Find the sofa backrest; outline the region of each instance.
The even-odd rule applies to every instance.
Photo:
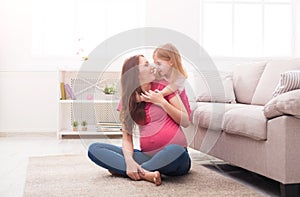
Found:
[[[264,105],[273,97],[273,93],[280,80],[280,74],[287,71],[292,70],[300,70],[300,58],[296,59],[286,60],[279,60],[269,61],[266,65],[264,70],[260,78],[252,98],[251,103],[252,104],[260,105]]]
[[[233,72],[233,83],[236,100],[239,103],[251,104],[252,99],[258,83],[265,68],[266,64],[266,62],[256,62],[254,63],[249,63],[236,65]]]

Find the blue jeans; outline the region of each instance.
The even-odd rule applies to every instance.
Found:
[[[133,159],[144,169],[150,171],[158,171],[162,174],[169,176],[178,176],[186,174],[189,170],[191,166],[191,161],[187,149],[181,146],[174,144],[170,144],[165,147],[159,152],[152,156],[147,155],[140,151],[141,150],[134,149]],[[88,154],[89,158],[98,165],[115,173],[125,176],[127,176],[126,171],[126,165],[122,149],[121,147],[109,144],[103,143],[94,143],[89,147]]]

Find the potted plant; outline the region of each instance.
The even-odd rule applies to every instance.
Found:
[[[82,131],[87,131],[87,121],[82,121],[81,124],[82,127]]]
[[[112,94],[116,93],[116,89],[114,85],[109,85],[111,86],[107,85],[103,88],[105,89],[102,91],[106,94],[112,95]]]
[[[78,131],[78,121],[73,121],[72,123],[73,131]]]

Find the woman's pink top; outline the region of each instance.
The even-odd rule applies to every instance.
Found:
[[[177,144],[187,148],[187,143],[186,138],[180,126],[160,107],[156,105],[151,103],[147,103],[145,107],[146,119],[146,125],[139,125],[140,137],[140,143],[141,151],[148,154],[153,154],[157,152],[167,145],[172,144]],[[189,117],[191,113],[190,107],[187,96],[184,89],[180,94],[181,99],[186,108]],[[153,81],[151,87],[151,91],[156,89],[161,90],[167,85],[167,81]],[[177,94],[173,93],[164,98],[169,101],[173,97]]]
[[[143,125],[138,125],[140,133],[140,147],[143,152],[147,154],[152,155],[164,148],[166,145],[173,144],[177,144],[187,148],[187,143],[186,138],[183,132],[181,127],[160,107],[154,104],[150,103],[146,103],[145,109],[146,117],[146,123]],[[180,93],[180,97],[188,113],[190,118],[191,111],[187,96],[184,88]],[[161,90],[168,85],[166,80],[162,80],[160,81],[155,81],[151,83],[151,91],[156,89]],[[173,97],[176,96],[176,93],[172,93],[164,98],[168,101]],[[116,110],[121,110],[121,100]]]

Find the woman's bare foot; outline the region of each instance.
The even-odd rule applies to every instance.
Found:
[[[112,176],[116,176],[119,177],[120,176],[121,178],[122,175],[117,173],[110,170],[108,170],[109,172]]]
[[[162,181],[161,180],[161,176],[159,171],[149,172],[150,171],[145,171],[145,175],[141,175],[142,178],[148,181],[153,183],[157,186],[161,185]]]
[[[154,175],[153,180],[154,182],[157,186],[161,185],[161,176],[159,171],[155,171],[154,173],[153,171]]]

